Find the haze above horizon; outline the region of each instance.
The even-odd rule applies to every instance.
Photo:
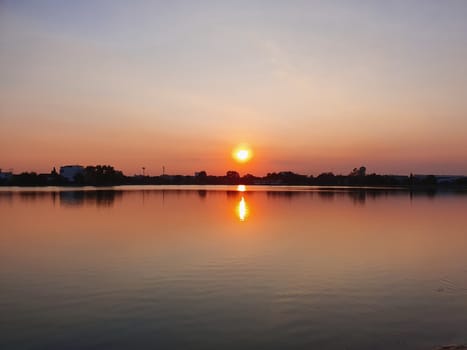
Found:
[[[405,174],[412,173],[449,174],[467,174],[467,2],[463,1],[237,1],[84,1],[74,2],[0,1],[0,168],[27,171],[48,172],[52,167],[67,164],[111,164],[129,174],[138,173],[143,166],[155,173],[164,165],[174,173],[190,173],[201,170],[214,174],[224,173],[226,169],[261,175],[267,172],[287,170],[309,174],[330,171],[343,174],[362,163],[376,173]],[[239,163],[232,159],[232,151],[241,144],[248,144],[255,155],[249,162]]]

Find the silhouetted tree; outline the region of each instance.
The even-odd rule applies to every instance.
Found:
[[[362,177],[366,175],[366,167],[362,166],[359,168],[354,168],[350,174],[348,175],[351,176],[360,176]]]
[[[240,176],[238,172],[234,171],[230,170],[232,171],[227,171],[226,176],[227,185],[228,184],[238,184],[240,179]]]
[[[84,176],[83,180],[84,184],[88,185],[97,186],[103,186],[116,185],[124,183],[125,177],[121,171],[115,170],[112,166],[106,165],[99,165],[95,166],[87,166],[84,170]],[[76,177],[75,180],[77,182],[81,181],[81,178]]]
[[[17,186],[46,186],[47,184],[47,179],[41,176],[34,172],[24,172],[22,173],[17,175],[13,175],[10,181],[10,185]]]
[[[316,179],[316,184],[319,185],[331,185],[335,184],[335,175],[331,172],[327,172],[325,173],[321,173]]]
[[[437,180],[435,176],[433,175],[428,175],[422,179],[421,184],[425,186],[436,186],[437,184]]]
[[[241,178],[241,182],[244,184],[249,185],[254,184],[259,178],[251,174],[246,174]]]
[[[196,185],[197,184],[203,185],[207,183],[207,175],[206,171],[202,170],[203,171],[196,172],[193,181]],[[190,180],[191,179],[187,178],[187,182],[190,182]]]

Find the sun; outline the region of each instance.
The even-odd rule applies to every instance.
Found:
[[[252,152],[250,148],[246,146],[242,145],[240,146],[239,146],[233,150],[232,155],[235,160],[240,163],[244,163],[248,161],[252,158]]]
[[[247,160],[249,157],[249,151],[245,149],[244,149],[237,151],[236,156],[237,160],[242,161],[242,162]]]

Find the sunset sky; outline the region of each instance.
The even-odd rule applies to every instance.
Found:
[[[262,175],[268,172],[286,170],[315,175],[325,171],[347,174],[354,167],[365,165],[369,172],[400,174],[416,173],[467,174],[467,1],[348,1],[18,1],[0,0],[0,168],[4,170],[45,172],[65,164],[110,164],[130,175],[141,172],[142,165],[148,174],[159,175],[165,165],[167,173],[191,174],[200,169],[219,176],[229,170]],[[248,163],[238,164],[231,158],[232,150],[244,142],[251,146],[254,156]]]

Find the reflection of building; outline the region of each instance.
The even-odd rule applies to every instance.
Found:
[[[84,173],[84,169],[82,166],[78,165],[66,165],[68,166],[64,166],[60,167],[60,176],[64,177],[67,180],[71,182],[74,181],[76,176]]]

